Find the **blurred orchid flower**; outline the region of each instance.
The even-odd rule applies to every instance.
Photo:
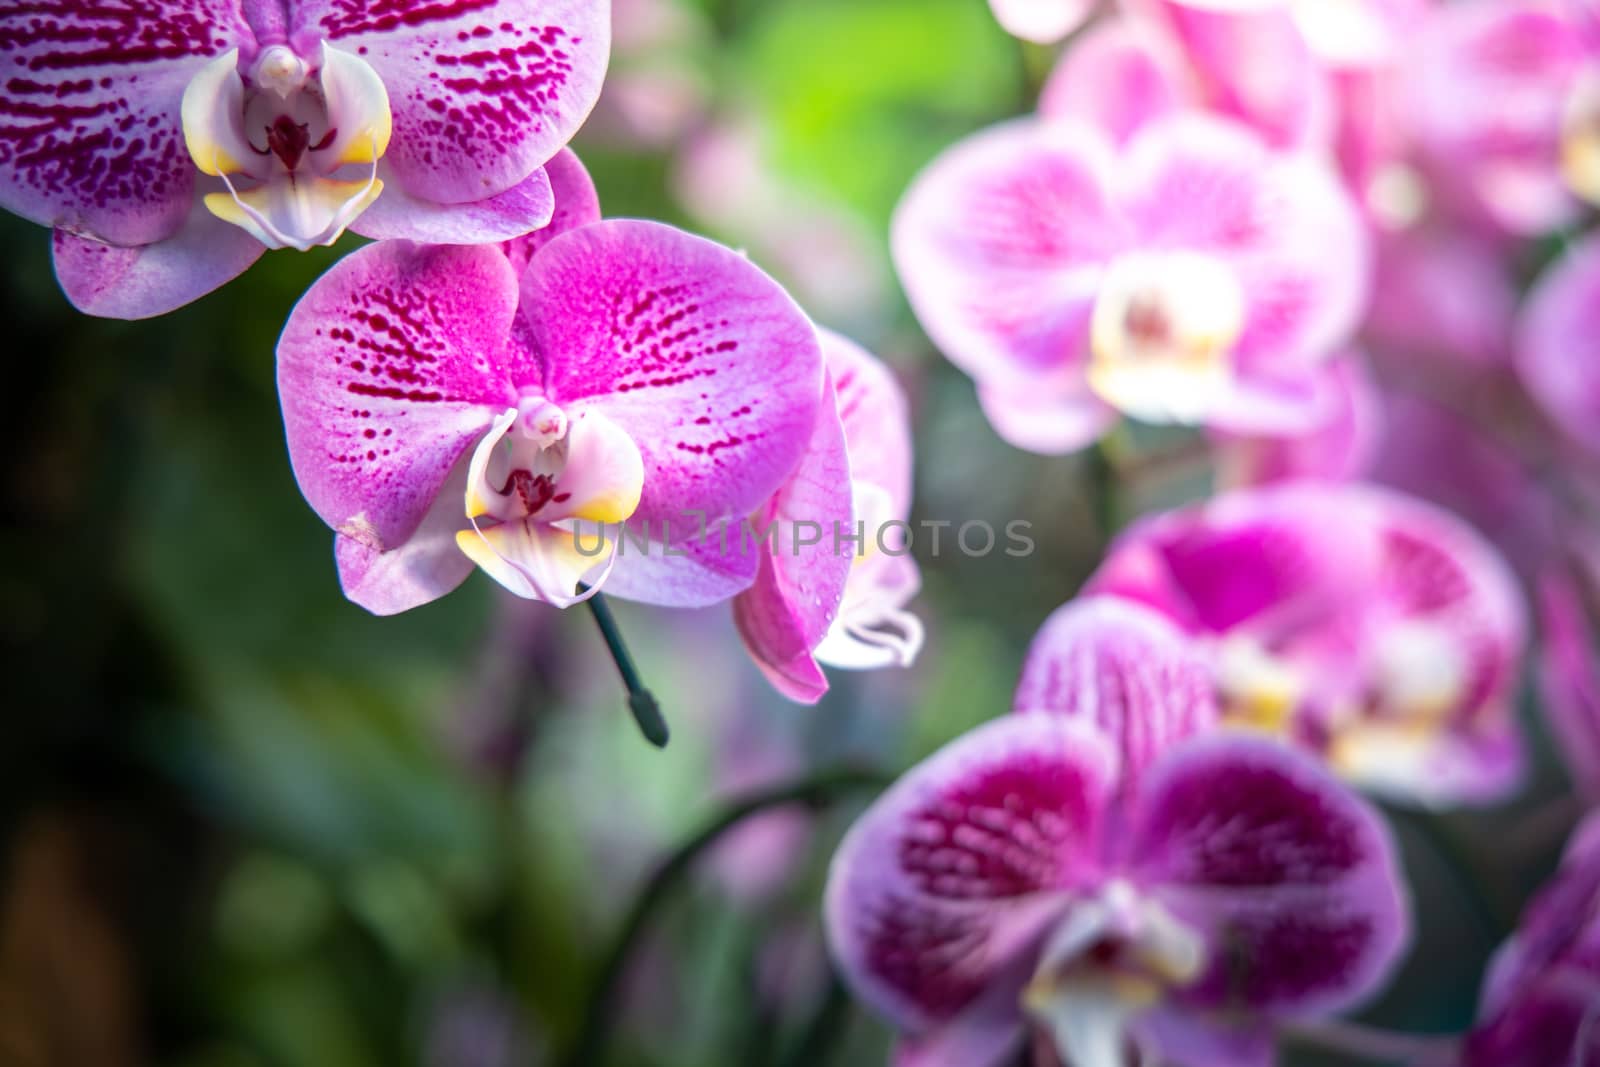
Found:
[[[991,9],[1003,28],[1013,36],[1039,44],[1052,44],[1065,38],[1088,20],[1097,5],[1097,0],[990,0]]]
[[[1522,382],[1553,424],[1591,455],[1600,456],[1600,238],[1590,238],[1575,247],[1544,274],[1530,295],[1518,326],[1515,365]]]
[[[1361,357],[1350,353],[1322,365],[1316,378],[1320,399],[1315,416],[1300,433],[1252,436],[1215,429],[1210,435],[1218,467],[1217,482],[1221,488],[1233,489],[1305,478],[1347,482],[1361,478],[1369,469],[1381,436],[1381,412],[1375,385]]]
[[[1155,607],[1209,646],[1225,721],[1285,739],[1320,754],[1343,776],[1361,786],[1406,802],[1431,805],[1489,802],[1505,795],[1519,782],[1524,758],[1512,698],[1524,644],[1525,616],[1512,574],[1494,550],[1463,522],[1430,505],[1375,487],[1303,481],[1223,495],[1213,501],[1147,520],[1123,535],[1086,587],[1090,593],[1122,596]]]
[[[1595,80],[1592,52],[1572,17],[1572,8],[1558,0],[1473,0],[1437,6],[1419,33],[1409,108],[1419,144],[1427,156],[1434,182],[1463,207],[1513,235],[1536,235],[1576,220],[1579,210],[1573,191],[1600,201],[1600,86]]]
[[[1367,242],[1359,217],[1331,173],[1308,158],[1274,154],[1245,128],[1216,119],[1187,114],[1145,126],[1118,152],[1103,132],[1073,119],[1017,120],[980,133],[946,152],[919,177],[896,212],[892,250],[907,293],[925,329],[950,359],[978,380],[980,402],[999,433],[1016,446],[1044,453],[1070,452],[1091,442],[1122,413],[1150,421],[1217,424],[1258,431],[1299,425],[1315,400],[1314,369],[1350,336],[1366,301]]]
[[[1516,931],[1491,960],[1480,999],[1478,1023],[1464,1040],[1459,1067],[1548,1067],[1559,1064],[1583,1065],[1600,1061],[1600,816],[1591,815],[1574,832],[1559,870],[1527,907]]]
[[[66,294],[79,309],[107,317],[144,318],[180,307],[242,273],[265,249],[332,244],[348,227],[368,235],[466,244],[504,240],[544,225],[551,213],[551,188],[541,169],[580,125],[597,97],[608,57],[608,0],[496,0],[416,6],[366,0],[161,0],[137,12],[51,0],[0,10],[0,77],[11,97],[0,111],[0,206],[55,230],[56,271]]]
[[[920,574],[898,527],[910,517],[912,457],[910,419],[905,396],[886,366],[854,343],[830,330],[817,331],[835,402],[824,406],[804,460],[756,521],[759,529],[775,521],[818,523],[822,539],[802,552],[799,537],[775,547],[770,539],[763,539],[761,569],[755,584],[734,601],[734,617],[748,650],[774,686],[791,699],[814,704],[829,688],[820,664],[855,670],[912,664],[925,636],[920,620],[903,609],[920,588]]]
[[[1394,848],[1376,812],[1303,754],[1261,739],[1205,729],[1213,714],[1204,663],[1170,624],[1138,606],[1090,601],[1064,607],[1036,642],[1018,698],[1021,712],[981,726],[910,771],[859,819],[833,858],[824,913],[831,949],[848,983],[903,1034],[897,1067],[999,1067],[1014,1058],[1032,1032],[1064,1062],[1079,1067],[1123,1067],[1145,1061],[1192,1067],[1238,1067],[1271,1063],[1274,1024],[1342,1012],[1382,984],[1408,938],[1407,906]]]
[[[542,231],[503,248],[379,242],[341,261],[296,305],[278,346],[279,384],[295,475],[311,507],[338,533],[336,555],[345,595],[378,615],[408,610],[454,589],[476,564],[518,596],[570,606],[601,585],[623,597],[672,606],[702,606],[728,598],[755,580],[755,558],[717,524],[747,517],[767,500],[798,463],[822,398],[821,358],[812,326],[784,292],[740,255],[664,225],[635,221],[580,222],[596,208],[582,168],[568,155],[554,168],[558,201],[586,205],[559,220],[555,237]],[[618,558],[616,525],[630,521],[658,541]]]

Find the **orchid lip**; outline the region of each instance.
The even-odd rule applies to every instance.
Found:
[[[185,90],[182,111],[184,136],[192,159],[202,172],[221,178],[227,191],[207,194],[204,204],[220,219],[241,227],[267,247],[303,250],[334,243],[383,191],[377,164],[387,149],[392,123],[387,92],[379,76],[364,60],[323,43],[315,68],[287,45],[272,45],[259,54],[246,75],[240,72],[238,49],[217,57],[198,72]]]

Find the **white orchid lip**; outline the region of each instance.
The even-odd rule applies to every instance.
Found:
[[[1111,881],[1094,897],[1076,902],[1045,945],[1033,978],[1023,993],[1023,1007],[1050,1035],[1063,1061],[1078,1067],[1125,1067],[1130,1021],[1158,1001],[1168,989],[1184,986],[1198,978],[1206,961],[1206,947],[1199,933],[1126,881]]]
[[[911,666],[925,641],[925,629],[918,618],[903,608],[919,591],[915,569],[899,559],[910,551],[892,524],[897,521],[892,495],[884,488],[859,479],[852,483],[853,512],[863,533],[848,576],[837,616],[812,654],[818,662],[841,669],[860,670]]]
[[[1091,359],[1086,377],[1091,388],[1112,406],[1145,422],[1201,423],[1228,393],[1232,383],[1232,351],[1244,330],[1246,310],[1245,291],[1232,270],[1216,257],[1185,250],[1128,253],[1112,263],[1102,283],[1091,320]]]
[[[457,532],[457,545],[471,560],[514,594],[566,607],[590,597],[601,587],[614,561],[614,543],[604,526],[625,522],[637,508],[642,494],[644,473],[641,454],[632,439],[609,419],[593,410],[571,415],[546,399],[528,398],[498,416],[475,450],[469,465],[464,511],[470,527]],[[579,520],[600,524],[594,552],[580,546]]]
[[[182,107],[184,135],[191,157],[202,173],[222,179],[227,191],[206,194],[205,205],[215,215],[246,230],[270,248],[305,249],[334,243],[383,190],[376,169],[388,146],[393,122],[385,86],[371,66],[361,59],[324,43],[314,65],[284,44],[265,48],[247,70],[241,70],[238,48],[215,58],[197,73],[185,90]]]

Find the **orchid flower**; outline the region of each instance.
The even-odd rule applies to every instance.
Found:
[[[1437,6],[1418,37],[1409,106],[1416,133],[1436,182],[1463,207],[1509,234],[1538,235],[1576,220],[1580,208],[1572,192],[1600,201],[1600,84],[1595,78],[1589,51],[1564,0],[1470,0]]]
[[[1600,455],[1600,331],[1600,238],[1590,238],[1578,245],[1543,275],[1530,295],[1518,326],[1515,365],[1523,384],[1551,421],[1590,455]]]
[[[1382,984],[1407,940],[1407,909],[1395,850],[1376,812],[1304,754],[1257,738],[1207,729],[1214,715],[1204,661],[1172,625],[1138,606],[1090,600],[1062,608],[1035,643],[1018,695],[1019,711],[968,733],[906,774],[852,827],[833,860],[824,906],[829,944],[848,984],[902,1034],[897,1067],[997,1067],[1012,1062],[1031,1037],[1072,1067],[1121,1067],[1158,1062],[1183,1067],[1241,1067],[1271,1063],[1274,1028],[1344,1011]]]
[[[912,664],[925,635],[920,620],[903,609],[920,588],[920,573],[898,528],[910,515],[912,453],[909,415],[904,394],[885,365],[847,339],[826,329],[817,331],[836,403],[823,406],[806,455],[792,478],[777,492],[757,521],[758,529],[779,523],[777,535],[762,539],[761,569],[755,584],[734,601],[734,616],[742,636],[758,666],[780,692],[797,701],[814,704],[829,688],[820,663],[853,670]],[[785,537],[784,524],[817,524],[819,541],[805,546],[799,536]]]
[[[0,78],[8,95],[0,105],[0,206],[55,230],[55,266],[64,291],[79,309],[107,317],[140,318],[161,314],[198,298],[241,273],[266,249],[333,244],[348,227],[368,236],[467,244],[507,240],[545,224],[552,209],[549,183],[541,169],[581,124],[598,95],[609,49],[609,0],[489,0],[411,5],[388,0],[166,0],[140,5],[47,0],[0,9]]]
[[[822,399],[821,355],[810,323],[781,289],[739,254],[665,225],[636,221],[583,222],[599,210],[580,166],[566,155],[553,168],[558,202],[576,205],[554,227],[505,246],[426,246],[384,241],[348,256],[314,285],[292,313],[278,348],[278,379],[294,472],[311,507],[335,530],[340,579],[347,597],[378,615],[400,612],[435,599],[460,584],[476,563],[514,594],[566,607],[599,589],[657,604],[698,607],[727,599],[754,581],[756,560],[719,524],[751,515],[787,480],[801,456]],[[655,541],[623,550],[616,543],[622,522]]]
[[[1091,593],[1117,595],[1153,606],[1209,647],[1225,721],[1289,741],[1320,755],[1347,780],[1402,801],[1430,805],[1489,802],[1506,795],[1518,782],[1524,762],[1513,697],[1524,641],[1524,613],[1513,575],[1493,549],[1461,520],[1420,501],[1373,487],[1304,481],[1232,494],[1142,522],[1122,536],[1086,587]]]
[[[1367,246],[1360,218],[1330,172],[1307,157],[1276,155],[1243,127],[1214,118],[1182,115],[1146,125],[1119,152],[1102,131],[1072,119],[1017,120],[980,133],[941,155],[916,181],[897,211],[893,233],[894,260],[920,323],[948,357],[977,380],[982,407],[1000,435],[1019,447],[1050,454],[1075,450],[1093,441],[1121,412],[1147,421],[1222,424],[1246,431],[1299,426],[1314,397],[1313,372],[1353,331],[1366,300]]]
[[[1580,1067],[1600,1061],[1600,816],[1591,815],[1574,831],[1559,871],[1525,910],[1517,930],[1492,958],[1480,1000],[1478,1023],[1464,1041],[1458,1067]]]

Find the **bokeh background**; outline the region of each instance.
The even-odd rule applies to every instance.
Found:
[[[241,282],[158,322],[98,322],[71,311],[52,280],[45,232],[2,217],[5,441],[0,609],[6,714],[0,787],[0,1065],[7,1067],[604,1067],[881,1065],[888,1035],[833,985],[816,924],[821,880],[843,825],[874,793],[871,784],[1006,708],[1027,639],[1093,568],[1113,522],[1209,492],[1211,472],[1187,435],[1142,433],[1121,442],[1126,462],[1032,457],[1001,444],[978,412],[970,382],[938,359],[912,321],[887,265],[887,219],[913,173],[941,148],[984,124],[1030,109],[1052,54],[1006,37],[980,0],[616,0],[617,50],[601,107],[577,143],[611,215],[663,218],[739,247],[786,283],[815,318],[860,340],[896,367],[916,411],[919,517],[1032,523],[1038,552],[1027,559],[922,553],[928,644],[915,670],[835,678],[835,690],[814,710],[783,703],[747,663],[725,610],[675,615],[617,604],[619,620],[675,729],[667,751],[649,749],[625,715],[621,688],[588,614],[515,603],[480,575],[455,595],[398,619],[373,619],[340,597],[327,530],[299,497],[289,468],[273,386],[273,342],[294,300],[354,239],[329,252],[269,255]],[[1396,816],[1417,898],[1422,940],[1370,1020],[1412,1031],[1448,1031],[1469,1022],[1482,963],[1554,859],[1563,827],[1527,822],[1561,786],[1542,739],[1538,781],[1512,809],[1444,818]],[[807,802],[750,817],[666,882],[625,939],[625,920],[653,871],[740,798],[814,778]],[[616,996],[595,997],[598,979],[620,958]],[[1342,1062],[1291,1048],[1290,1066]]]

